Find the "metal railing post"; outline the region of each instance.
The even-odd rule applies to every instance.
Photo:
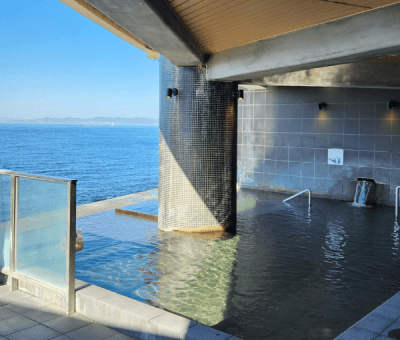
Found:
[[[13,274],[16,270],[16,228],[18,208],[18,177],[14,175],[11,175],[11,187],[10,224],[10,271],[9,280],[10,290],[13,291],[17,290],[17,279],[15,279]]]
[[[311,206],[311,190],[307,189],[304,190],[282,201],[284,202],[288,201],[298,196],[299,196],[304,193],[308,192],[309,196],[309,209]]]
[[[72,181],[68,183],[68,198],[67,207],[68,211],[67,214],[68,218],[67,225],[67,237],[66,248],[67,252],[66,279],[67,290],[66,295],[66,315],[75,313],[75,253],[76,231],[76,181]]]

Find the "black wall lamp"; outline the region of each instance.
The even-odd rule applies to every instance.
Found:
[[[323,110],[322,109],[327,107],[328,105],[324,102],[322,102],[318,104],[318,105],[319,110]]]
[[[168,88],[167,90],[167,94],[166,98],[168,99],[172,97],[173,95],[176,96],[178,95],[178,90],[175,88]]]
[[[244,90],[239,90],[235,92],[233,92],[233,96],[236,97],[237,95],[238,100],[243,100],[244,96]]]
[[[399,102],[392,100],[387,103],[387,108],[390,109],[395,108],[393,107],[398,107],[400,104]]]

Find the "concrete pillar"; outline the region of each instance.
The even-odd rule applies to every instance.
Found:
[[[163,231],[178,230],[192,232],[204,232],[234,230],[236,225],[236,171],[237,149],[237,99],[233,94],[237,89],[237,83],[221,82],[206,81],[206,67],[177,67],[161,56],[160,61],[160,126],[159,203],[158,227]],[[175,88],[179,91],[177,96],[167,99],[167,88]]]

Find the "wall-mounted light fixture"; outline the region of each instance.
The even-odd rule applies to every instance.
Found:
[[[172,97],[173,95],[176,96],[177,96],[178,92],[179,91],[175,88],[168,88],[167,90],[167,94],[166,98],[168,99]]]
[[[318,105],[319,110],[323,110],[322,109],[327,107],[328,105],[324,102],[322,102],[318,104]]]
[[[392,100],[387,103],[387,108],[390,109],[395,108],[393,107],[398,107],[400,104],[399,102]]]
[[[238,100],[243,100],[244,96],[244,90],[239,90],[235,92],[233,92],[233,96],[236,97],[237,97]]]

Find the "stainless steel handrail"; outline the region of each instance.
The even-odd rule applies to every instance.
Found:
[[[309,196],[309,207],[311,207],[311,191],[308,189],[306,189],[302,191],[282,201],[285,202],[294,198],[301,195],[302,194],[308,192]]]
[[[398,216],[398,202],[399,192],[400,186],[397,186],[395,189],[395,193],[396,197],[395,202],[395,220],[397,220]]]

